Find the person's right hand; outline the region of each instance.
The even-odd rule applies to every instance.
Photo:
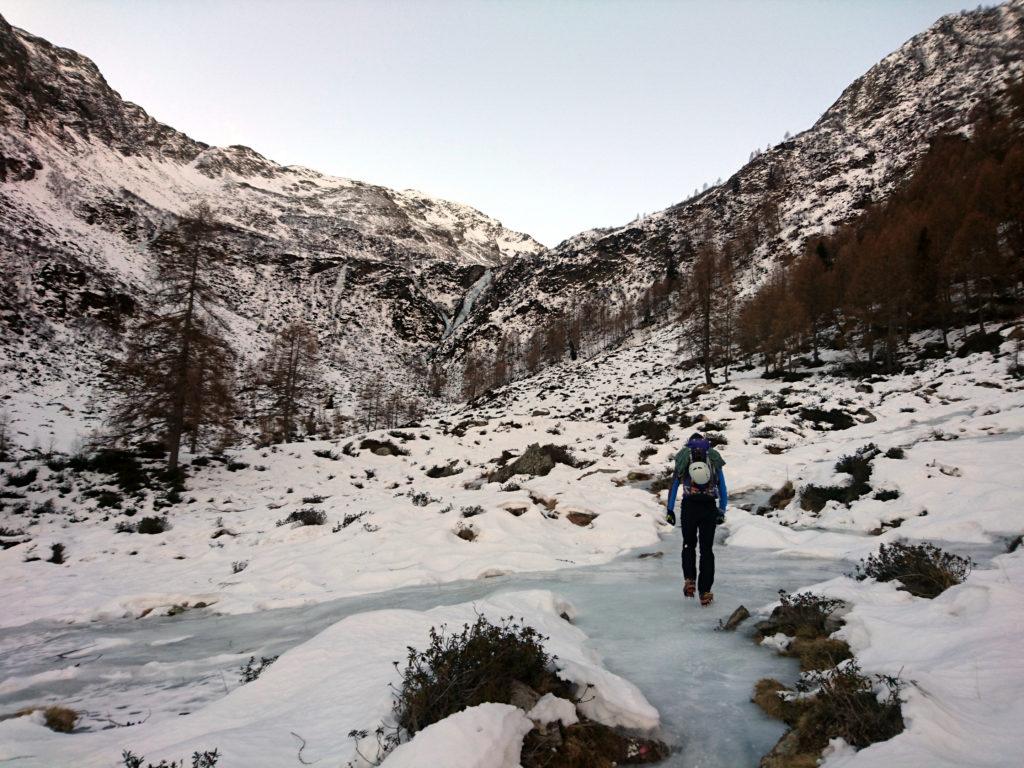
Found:
[[[673,526],[676,524],[676,520],[675,513],[670,510],[667,512],[666,519],[667,523]]]

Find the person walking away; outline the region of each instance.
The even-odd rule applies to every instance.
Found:
[[[724,523],[728,500],[723,458],[700,433],[694,433],[677,455],[667,507],[667,522],[674,526],[676,522],[675,503],[680,485],[683,491],[680,507],[680,521],[683,539],[681,559],[684,578],[684,597],[692,598],[699,591],[701,605],[707,607],[713,602],[712,588],[715,574],[715,563],[713,549],[716,526]],[[697,555],[698,546],[700,555],[698,572]]]

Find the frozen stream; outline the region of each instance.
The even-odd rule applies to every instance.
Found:
[[[754,765],[781,734],[782,726],[765,718],[749,700],[753,683],[763,675],[794,679],[797,664],[751,644],[751,621],[736,634],[712,631],[741,602],[752,610],[773,600],[779,588],[790,590],[836,575],[843,567],[833,562],[779,556],[767,551],[719,547],[715,606],[706,610],[682,598],[678,530],[655,550],[664,556],[641,558],[634,552],[601,566],[398,590],[309,606],[234,616],[215,616],[204,610],[179,616],[67,626],[38,623],[0,632],[0,706],[2,713],[51,697],[90,714],[82,724],[93,729],[145,718],[164,718],[195,709],[238,685],[237,669],[248,656],[280,654],[349,614],[383,608],[424,609],[469,601],[494,593],[522,589],[549,589],[569,599],[579,611],[575,623],[588,634],[609,668],[636,683],[662,715],[664,738],[680,749],[664,765],[697,767]],[[420,645],[426,638],[409,638],[409,644]],[[41,675],[32,686],[24,677]]]

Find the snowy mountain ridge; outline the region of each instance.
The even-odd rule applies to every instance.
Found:
[[[9,277],[0,291],[0,313],[6,328],[0,358],[19,410],[36,409],[36,424],[65,418],[42,402],[88,402],[96,381],[83,362],[119,345],[119,335],[149,294],[147,246],[156,233],[195,200],[207,200],[226,229],[222,240],[232,259],[220,282],[242,357],[251,360],[266,349],[271,334],[289,320],[303,319],[316,329],[338,401],[350,408],[355,387],[372,380],[408,390],[423,388],[423,372],[432,360],[451,367],[451,390],[456,391],[464,349],[493,350],[502,332],[526,337],[558,315],[591,299],[609,307],[628,305],[666,273],[669,263],[685,275],[697,249],[709,244],[733,248],[738,284],[747,293],[812,237],[850,218],[900,184],[932,137],[969,127],[972,107],[1021,71],[1024,1],[1014,0],[997,8],[944,17],[854,82],[812,128],[752,159],[723,185],[624,227],[584,232],[550,250],[466,206],[274,163],[245,146],[211,147],[154,120],[138,106],[122,101],[90,60],[0,22],[0,252]]]
[[[14,28],[0,17],[0,258],[8,277],[0,290],[0,312],[5,328],[1,353],[17,369],[6,375],[22,390],[32,368],[41,378],[86,391],[94,383],[82,362],[118,345],[121,329],[135,316],[150,290],[148,246],[157,233],[199,200],[208,202],[223,229],[222,244],[231,257],[220,288],[244,359],[252,359],[265,349],[271,334],[287,322],[302,319],[315,328],[343,402],[348,388],[376,373],[392,379],[393,386],[414,380],[409,369],[422,367],[458,313],[463,296],[488,268],[541,251],[538,243],[471,208],[410,190],[400,192],[299,167],[278,165],[246,146],[212,147],[160,123],[113,91],[91,60]],[[49,341],[57,336],[77,348],[71,361]]]
[[[670,262],[684,275],[699,249],[709,246],[732,251],[737,283],[742,296],[754,291],[776,267],[801,252],[808,240],[858,216],[867,205],[883,200],[908,178],[914,164],[936,136],[970,129],[973,110],[982,100],[999,96],[1008,79],[1024,74],[1024,1],[1014,0],[999,6],[946,16],[893,52],[850,85],[812,127],[756,156],[723,183],[687,200],[622,227],[590,230],[568,239],[526,266],[514,261],[498,269],[489,291],[477,303],[477,310],[452,342],[493,349],[502,330],[511,330],[526,335],[549,319],[591,300],[618,307],[630,305],[657,280],[665,277]]]

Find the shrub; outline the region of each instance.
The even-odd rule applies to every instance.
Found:
[[[899,490],[889,489],[885,490],[882,490],[876,493],[873,498],[880,501],[885,502],[897,499],[901,496]]]
[[[12,487],[25,487],[36,481],[38,474],[38,468],[34,467],[22,473],[11,473],[8,477],[7,484]]]
[[[335,454],[329,449],[321,449],[319,450],[314,450],[313,455],[317,457],[336,461],[341,458]]]
[[[836,501],[842,503],[847,503],[849,487],[845,486],[827,486],[807,485],[801,489],[800,505],[803,510],[817,513],[823,509],[828,501]]]
[[[457,467],[457,461],[454,460],[446,465],[433,466],[425,472],[427,476],[434,479],[456,475],[462,472],[462,468]]]
[[[485,511],[483,507],[479,505],[474,505],[461,507],[460,511],[463,518],[469,518],[477,516],[484,513]]]
[[[836,666],[843,661],[853,657],[850,647],[845,641],[828,637],[809,638],[799,637],[792,641],[786,651],[785,655],[799,658],[802,671],[822,671]]]
[[[134,533],[136,529],[135,525],[128,521],[123,520],[117,522],[115,528],[115,533]]]
[[[45,514],[55,514],[56,510],[54,500],[51,498],[37,505],[33,510],[33,515],[37,516]]]
[[[793,596],[780,589],[780,605],[774,608],[769,618],[757,623],[757,631],[763,637],[781,633],[791,637],[812,639],[828,636],[831,632],[829,625],[831,615],[844,604],[841,600],[832,599],[811,593],[801,593]]]
[[[751,431],[751,438],[770,439],[776,437],[776,429],[770,426],[763,426]]]
[[[307,507],[299,510],[293,511],[284,519],[277,521],[276,525],[280,527],[292,523],[297,523],[301,526],[309,526],[322,525],[326,523],[326,513],[322,510],[312,507]]]
[[[729,400],[730,409],[735,412],[749,412],[751,397],[750,395],[739,395]]]
[[[63,564],[65,561],[66,546],[60,543],[51,544],[51,555],[47,562],[58,564]]]
[[[808,485],[801,490],[801,508],[807,511],[820,512],[830,499],[848,505],[872,490],[868,481],[872,473],[872,460],[880,453],[874,444],[867,444],[859,449],[853,454],[841,457],[835,466],[837,472],[849,474],[852,478],[848,486],[824,486]]]
[[[246,469],[250,466],[248,463],[239,461],[229,461],[226,467],[228,471],[233,472]]]
[[[882,676],[875,679],[888,694],[880,698],[871,679],[862,674],[855,661],[836,669],[822,674],[813,682],[805,682],[797,687],[806,689],[817,686],[811,705],[803,717],[806,746],[816,750],[824,749],[829,740],[839,737],[858,749],[889,739],[903,731],[904,725],[902,714],[900,693],[903,683],[894,677]]]
[[[470,542],[475,541],[477,537],[477,531],[471,526],[467,526],[461,522],[456,526],[455,535],[462,540]]]
[[[162,533],[170,529],[169,521],[165,518],[161,517],[152,516],[143,518],[139,521],[136,531],[141,534],[148,534],[153,535]]]
[[[872,578],[880,582],[899,581],[903,589],[919,597],[934,598],[950,587],[963,582],[971,571],[973,563],[970,559],[945,551],[931,544],[911,545],[898,542],[890,545],[882,544],[877,554],[871,555],[856,567],[854,577],[860,580]]]
[[[824,410],[815,408],[802,408],[799,412],[800,418],[806,421],[829,424],[833,431],[837,431],[847,429],[853,427],[857,422],[847,413],[837,409]]]
[[[413,492],[410,497],[414,506],[424,507],[434,502],[439,501],[439,499],[432,497],[428,492]]]
[[[324,502],[328,497],[319,495],[312,495],[302,498],[302,503],[307,504],[319,504]]]
[[[237,574],[245,570],[248,565],[248,561],[234,561],[232,564],[232,573]]]
[[[365,517],[370,512],[366,511],[363,511],[359,513],[350,513],[345,515],[340,527],[343,529]]]
[[[957,358],[964,358],[972,354],[979,354],[983,352],[998,353],[1000,347],[1004,340],[1001,334],[997,331],[986,333],[977,332],[967,337],[956,352]]]
[[[50,706],[43,709],[44,722],[46,727],[53,731],[61,733],[71,733],[78,719],[78,713],[71,709],[59,706]]]
[[[184,760],[168,762],[163,759],[157,764],[147,762],[143,765],[145,758],[137,755],[128,750],[122,750],[122,762],[123,768],[187,768]],[[191,768],[215,768],[220,758],[219,750],[215,749],[211,751],[194,752],[191,759]]]
[[[771,495],[768,500],[768,505],[771,509],[778,510],[785,508],[795,496],[795,488],[792,481],[787,480],[785,484]]]
[[[769,715],[785,722],[792,727],[760,762],[761,768],[800,768],[818,765],[820,754],[832,739],[841,738],[858,749],[892,738],[904,730],[900,693],[904,684],[895,677],[876,676],[875,681],[862,674],[855,661],[841,667],[814,675],[798,684],[796,694],[774,680],[764,679],[757,683],[753,700]],[[876,690],[876,684],[884,691],[881,697]]]
[[[716,447],[728,445],[728,438],[722,433],[709,431],[704,433],[704,437],[710,442],[712,446]]]
[[[644,464],[648,463],[648,459],[652,456],[658,453],[658,449],[654,446],[649,445],[642,448],[639,454],[639,463]]]
[[[511,616],[496,625],[479,615],[474,624],[463,626],[461,632],[449,632],[446,626],[430,628],[428,646],[423,652],[410,647],[393,708],[396,723],[409,735],[464,709],[487,702],[509,703],[514,682],[522,683],[542,693],[551,691],[554,680],[549,668],[553,661],[544,648],[545,637],[532,628],[516,623]]]
[[[649,491],[657,496],[662,490],[668,490],[671,488],[674,478],[674,469],[670,469],[652,480],[649,487]]]
[[[388,440],[381,441],[369,438],[365,438],[360,443],[360,449],[371,450],[374,454],[379,455],[403,456],[410,455],[408,451],[400,447],[393,442]]]
[[[254,656],[251,656],[247,662],[240,667],[239,674],[240,682],[243,684],[251,682],[259,678],[263,671],[277,660],[279,656],[267,657],[263,657],[257,662]]]
[[[891,447],[885,452],[884,457],[891,459],[905,459],[905,450],[901,447]]]
[[[870,443],[861,447],[854,454],[842,456],[835,466],[836,471],[851,475],[855,483],[866,484],[872,473],[871,461],[878,455],[879,451],[875,445]]]
[[[124,498],[122,494],[116,491],[108,489],[101,489],[95,495],[96,502],[98,508],[111,508],[120,509]]]
[[[628,425],[627,437],[631,439],[643,437],[652,442],[657,443],[665,442],[669,438],[670,425],[662,421],[650,420],[642,420]]]

